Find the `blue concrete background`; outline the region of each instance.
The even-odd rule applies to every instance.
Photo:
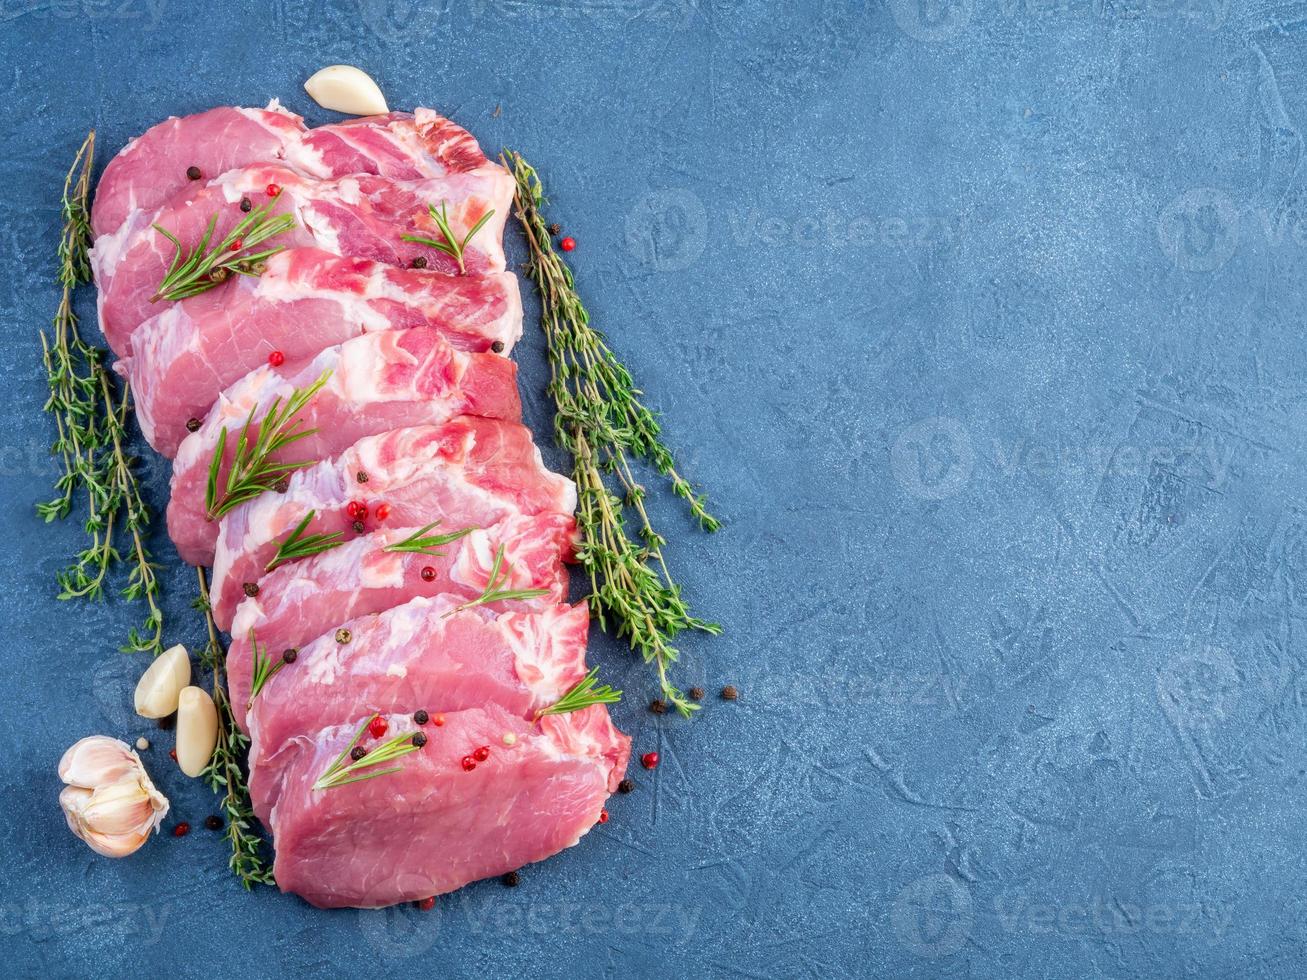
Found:
[[[554,0],[183,3],[178,0],[0,1],[0,86],[6,106],[0,186],[5,434],[0,443],[2,709],[0,783],[0,942],[7,972],[22,976],[630,976],[1299,976],[1303,965],[1307,563],[1307,345],[1304,336],[1307,3],[1212,0]],[[395,105],[432,104],[469,127],[488,148],[519,147],[545,174],[590,308],[651,393],[688,472],[709,491],[730,527],[708,539],[673,506],[657,507],[688,597],[728,629],[723,639],[686,642],[682,682],[742,688],[736,705],[712,700],[694,723],[647,714],[648,670],[602,639],[591,656],[628,695],[617,721],[664,761],[580,846],[524,873],[518,890],[484,882],[440,901],[435,912],[323,913],[269,890],[247,896],[227,874],[216,834],[158,838],[129,861],[100,860],[68,835],[56,806],[58,754],[80,735],[142,733],[127,703],[140,662],[113,652],[137,611],[55,602],[53,576],[80,542],[76,521],[46,529],[32,515],[52,476],[37,332],[52,314],[57,185],[83,132],[96,125],[104,159],[164,115],[277,97],[321,123],[299,86],[315,68],[342,60],[369,68]],[[192,584],[159,530],[171,640],[198,640]],[[198,826],[214,801],[164,762],[165,735],[145,757],[180,817]],[[531,422],[548,443],[540,346],[530,324],[520,357]],[[161,504],[167,467],[148,460],[151,496]]]

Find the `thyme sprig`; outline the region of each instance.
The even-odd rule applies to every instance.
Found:
[[[491,567],[487,583],[480,596],[463,603],[445,614],[447,616],[474,607],[498,601],[526,600],[547,595],[549,590],[545,589],[526,589],[512,590],[502,588],[511,578],[511,566],[504,566],[505,547],[501,545],[497,548]]]
[[[220,492],[219,476],[229,434],[226,426],[221,430],[210,466],[206,487],[206,509],[209,517],[216,520],[237,506],[274,488],[293,471],[311,465],[313,461],[277,462],[272,457],[294,443],[315,433],[317,429],[304,429],[296,417],[331,376],[328,369],[311,385],[303,389],[296,389],[284,400],[278,395],[262,419],[257,436],[251,441],[250,432],[254,422],[253,407],[239,433],[235,454]]]
[[[219,722],[218,739],[214,754],[202,775],[213,791],[222,795],[222,806],[227,825],[225,836],[231,845],[230,868],[248,891],[256,884],[275,885],[273,870],[264,854],[264,840],[253,828],[254,819],[247,780],[242,765],[247,756],[250,742],[235,723],[223,675],[225,655],[212,614],[206,572],[198,567],[199,593],[195,605],[205,616],[208,640],[201,654],[201,662],[212,671],[212,691]]]
[[[254,630],[250,629],[249,636],[253,663],[251,690],[246,706],[247,711],[251,709],[255,700],[269,680],[284,667],[296,660],[298,651],[292,648],[285,651],[275,661],[260,650]]]
[[[410,732],[399,734],[368,750],[367,754],[356,760],[351,758],[351,753],[373,720],[379,716],[374,712],[361,725],[345,748],[313,785],[314,790],[324,790],[370,779],[400,771],[403,767],[395,766],[373,771],[376,766],[383,765],[412,752],[418,751],[425,742],[425,734]]]
[[[295,227],[296,221],[291,214],[273,215],[274,202],[251,209],[217,246],[210,247],[219,217],[217,213],[212,216],[200,241],[193,249],[186,249],[174,235],[160,225],[153,225],[154,229],[167,238],[174,246],[174,255],[168,271],[150,302],[179,300],[202,293],[217,286],[234,274],[253,276],[261,274],[266,259],[285,249],[284,245],[256,251],[252,248]]]
[[[673,494],[686,500],[691,512],[705,531],[718,531],[721,523],[706,510],[706,500],[678,472],[654,414],[642,402],[643,395],[602,334],[591,325],[589,315],[575,289],[572,273],[554,247],[543,215],[544,191],[537,173],[517,152],[507,151],[501,159],[516,177],[515,211],[529,244],[528,272],[540,291],[551,378],[548,390],[555,403],[555,433],[558,443],[572,455],[578,494],[578,523],[583,540],[577,557],[586,568],[592,584],[591,607],[598,620],[656,666],[663,697],[687,718],[700,707],[669,682],[667,669],[679,656],[673,639],[685,629],[719,634],[719,625],[691,615],[662,555],[665,538],[654,529],[645,507],[646,488],[636,478],[630,459],[643,459],[669,480]],[[627,525],[628,513],[636,523],[637,543]],[[617,483],[611,490],[605,477]]]
[[[596,686],[598,667],[593,667],[581,680],[552,705],[536,712],[536,719],[545,715],[570,713],[597,704],[613,704],[619,702],[623,692],[619,690],[614,690],[608,685]]]
[[[316,510],[310,510],[294,529],[279,543],[277,551],[265,570],[270,572],[285,563],[328,551],[343,544],[344,538],[343,532],[334,532],[323,534],[304,534],[308,527],[317,515]]]
[[[436,240],[422,236],[404,235],[403,240],[427,245],[457,260],[460,273],[466,273],[464,251],[471,240],[495,213],[494,208],[487,212],[476,222],[462,239],[458,239],[448,221],[446,203],[442,201],[439,211],[432,205],[427,205],[431,216],[441,234],[443,240]]]
[[[405,552],[426,554],[433,557],[444,557],[446,553],[436,550],[471,533],[476,528],[472,526],[448,533],[435,535],[430,533],[442,523],[438,520],[420,529],[405,539],[385,546],[382,550],[386,552]]]
[[[130,601],[144,599],[147,605],[145,623],[131,629],[125,650],[161,653],[163,622],[156,565],[146,545],[150,515],[143,498],[135,460],[126,450],[130,397],[125,385],[119,393],[102,351],[82,339],[73,305],[73,292],[92,278],[88,253],[91,235],[88,205],[95,135],[92,130],[77,152],[65,180],[61,200],[63,223],[57,254],[61,294],[51,333],[40,333],[50,393],[44,408],[54,417],[57,437],[51,451],[62,464],[53,499],[37,505],[37,513],[48,522],[67,518],[80,491],[85,491],[88,509],[85,527],[90,542],[58,576],[61,599],[102,599],[111,572],[119,565],[129,564],[128,581],[119,594]]]

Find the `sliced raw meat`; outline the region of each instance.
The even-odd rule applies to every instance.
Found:
[[[173,200],[153,215],[130,219],[115,233],[98,238],[91,255],[99,292],[100,323],[109,345],[120,355],[131,352],[131,334],[146,320],[161,311],[166,300],[151,303],[175,256],[175,246],[155,226],[165,229],[189,249],[199,244],[214,215],[219,216],[210,245],[219,243],[244,216],[239,203],[245,198],[260,205],[272,201],[275,213],[294,215],[296,227],[267,241],[264,246],[316,246],[328,251],[405,267],[421,256],[430,271],[461,274],[455,258],[427,245],[402,240],[406,234],[444,241],[427,206],[444,204],[453,236],[461,241],[484,215],[494,213],[463,249],[465,274],[482,275],[505,270],[501,238],[515,183],[503,168],[491,164],[476,170],[411,181],[394,181],[366,174],[325,181],[304,178],[282,165],[265,165],[231,171]],[[280,188],[275,198],[267,197],[268,187]]]
[[[516,423],[464,416],[439,426],[412,427],[362,439],[335,459],[293,473],[286,494],[266,493],[232,510],[223,518],[213,568],[213,614],[219,626],[226,631],[245,588],[259,583],[279,544],[310,511],[317,511],[308,533],[343,532],[348,539],[358,535],[346,506],[356,500],[389,505],[388,523],[398,526],[421,526],[440,519],[446,527],[488,526],[514,514],[573,514],[576,502],[575,485],[568,479],[545,468],[528,429]]]
[[[469,354],[454,350],[435,330],[419,329],[368,334],[326,350],[296,371],[264,364],[223,393],[199,429],[187,437],[175,458],[167,516],[169,533],[182,558],[193,565],[211,565],[218,532],[217,523],[206,519],[205,492],[221,431],[227,430],[225,461],[219,471],[219,486],[224,484],[244,425],[252,418],[248,439],[253,443],[269,410],[287,405],[297,389],[306,390],[325,375],[326,381],[286,427],[312,433],[272,457],[276,462],[318,461],[335,455],[364,437],[412,425],[440,423],[462,414],[519,421],[522,416],[514,362],[495,354]]]
[[[586,674],[585,657],[589,615],[586,605],[560,605],[537,611],[499,613],[482,608],[459,609],[460,598],[441,596],[417,599],[379,614],[337,623],[350,632],[349,642],[341,643],[330,633],[301,648],[295,661],[268,679],[249,707],[247,719],[252,740],[249,764],[263,771],[262,805],[274,807],[280,792],[278,754],[287,742],[308,732],[353,722],[361,707],[384,714],[424,709],[432,716],[493,704],[528,722],[557,701]]]
[[[134,211],[153,212],[191,183],[186,171],[195,166],[206,181],[231,170],[280,160],[307,177],[329,178],[371,173],[395,179],[413,179],[475,169],[488,161],[469,132],[431,110],[419,108],[412,116],[400,113],[351,120],[307,130],[301,118],[273,103],[266,109],[221,107],[185,117],[165,119],[128,144],[106,167],[98,185],[92,211],[92,228],[97,237],[117,231]]]
[[[624,774],[631,742],[613,726],[603,706],[541,719],[536,726],[495,705],[445,715],[442,728],[425,727],[428,744],[396,761],[401,771],[320,791],[312,788],[368,716],[362,705],[354,722],[293,739],[279,757],[281,792],[271,812],[262,805],[263,772],[257,767],[250,780],[256,811],[274,833],[276,850],[274,873],[280,887],[320,907],[380,907],[449,892],[472,881],[514,870],[575,844],[598,821],[607,798]],[[415,729],[408,712],[386,716],[392,734]],[[490,756],[468,772],[461,759],[483,744]]]
[[[499,547],[505,549],[500,575],[507,573],[503,588],[515,590],[548,590],[543,597],[492,603],[490,609],[540,609],[566,601],[567,575],[563,560],[574,547],[575,522],[569,515],[512,516],[486,529],[478,529],[438,549],[439,554],[384,550],[412,536],[419,528],[390,529],[374,532],[302,561],[279,567],[261,579],[259,595],[240,602],[231,629],[232,640],[227,653],[227,678],[236,720],[244,729],[252,673],[251,632],[258,638],[260,649],[274,658],[289,648],[301,648],[348,620],[394,608],[417,596],[451,595],[465,602],[482,594]],[[436,528],[431,535],[458,528]]]
[[[522,333],[522,306],[516,277],[508,271],[483,277],[458,277],[398,268],[362,259],[336,256],[314,248],[289,250],[272,257],[259,278],[246,277],[168,307],[141,326],[133,336],[134,355],[119,362],[118,369],[131,381],[138,420],[148,442],[165,456],[173,456],[187,433],[188,420],[203,418],[224,388],[267,362],[272,351],[280,352],[291,369],[330,346],[370,332],[426,327],[439,332],[458,350],[509,352]]]

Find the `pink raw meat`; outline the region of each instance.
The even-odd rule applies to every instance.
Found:
[[[492,603],[494,609],[539,609],[566,601],[567,572],[562,559],[572,553],[576,528],[571,516],[544,514],[510,517],[486,529],[478,529],[438,549],[439,553],[385,551],[386,547],[410,537],[420,528],[387,529],[369,534],[294,564],[282,565],[262,578],[258,597],[244,598],[236,610],[227,657],[227,678],[236,720],[243,728],[252,675],[251,632],[258,638],[260,649],[275,658],[289,648],[299,648],[334,629],[344,621],[390,609],[418,596],[429,597],[445,594],[467,601],[483,593],[498,547],[505,549],[501,573],[509,574],[503,587],[515,590],[547,589],[545,597]]]
[[[517,869],[577,843],[599,819],[607,798],[624,775],[631,741],[613,726],[603,705],[543,719],[535,726],[496,704],[445,715],[443,728],[426,727],[427,745],[397,760],[401,771],[325,790],[311,789],[368,716],[364,705],[351,723],[293,739],[278,757],[281,792],[271,812],[264,806],[262,769],[250,777],[255,810],[275,834],[274,874],[281,890],[298,894],[317,907],[380,907],[449,892],[473,881]],[[409,711],[386,716],[391,734],[415,730]],[[480,746],[490,747],[488,760],[465,772],[460,759]]]
[[[183,559],[194,565],[211,565],[218,532],[217,523],[206,519],[205,488],[221,431],[227,430],[225,461],[219,472],[219,485],[224,485],[240,433],[251,416],[250,443],[257,438],[262,421],[275,403],[284,408],[296,389],[306,390],[322,376],[328,379],[287,427],[313,433],[271,457],[279,462],[316,461],[335,455],[363,437],[407,426],[439,423],[463,414],[520,421],[521,407],[516,384],[516,365],[502,355],[457,352],[435,331],[421,329],[367,334],[326,350],[295,371],[264,364],[222,394],[199,429],[185,439],[174,462],[167,518],[169,533]]]
[[[351,634],[346,644],[330,633],[299,649],[297,659],[267,680],[248,708],[247,720],[252,740],[249,764],[261,772],[260,798],[265,809],[276,805],[281,768],[276,757],[288,742],[304,733],[353,722],[361,707],[384,714],[424,709],[432,716],[494,704],[527,721],[557,701],[586,674],[585,656],[589,614],[585,604],[552,606],[541,610],[497,613],[482,607],[459,610],[460,597],[417,598],[381,613],[336,623]]]
[[[443,241],[427,206],[444,204],[453,235],[461,241],[484,214],[494,213],[463,250],[466,275],[482,275],[505,270],[501,237],[514,189],[513,178],[500,166],[489,164],[477,170],[411,181],[392,181],[378,176],[360,175],[331,180],[305,179],[282,165],[265,165],[233,170],[172,200],[155,214],[129,219],[118,231],[97,239],[91,258],[99,293],[100,325],[112,349],[121,355],[131,352],[131,334],[146,320],[162,311],[167,300],[151,301],[174,259],[175,247],[154,225],[167,230],[189,249],[200,242],[214,214],[219,216],[210,245],[219,243],[244,216],[239,205],[243,197],[258,205],[273,202],[274,213],[294,215],[297,225],[262,246],[316,246],[327,251],[405,267],[421,256],[431,271],[461,274],[455,258],[427,245],[403,240],[405,234]],[[267,197],[268,186],[281,188],[276,198]]]
[[[307,130],[301,118],[273,103],[266,109],[220,107],[189,116],[168,118],[132,141],[107,165],[98,185],[92,211],[92,226],[96,237],[117,231],[134,211],[151,213],[189,185],[188,168],[197,166],[204,181],[249,165],[282,161],[306,177],[330,178],[366,173],[397,179],[412,179],[474,169],[488,162],[473,137],[465,130],[431,110],[419,108],[413,115],[401,113],[355,119]]]
[[[224,388],[267,362],[272,351],[279,351],[292,368],[325,348],[370,332],[424,327],[439,331],[457,350],[509,352],[521,334],[522,306],[516,277],[507,271],[483,277],[454,277],[424,271],[400,269],[364,259],[339,257],[315,248],[290,249],[271,258],[264,273],[256,278],[242,277],[222,287],[172,305],[145,322],[133,336],[134,355],[123,359],[117,369],[130,379],[141,429],[153,448],[171,457],[187,434],[188,420],[203,418]]]
[[[388,521],[395,526],[421,526],[440,519],[446,527],[488,526],[514,514],[572,514],[577,500],[572,481],[545,468],[528,429],[516,423],[463,416],[438,426],[410,427],[363,439],[334,459],[294,472],[286,494],[266,493],[232,510],[223,518],[213,568],[213,614],[221,629],[228,629],[245,586],[259,583],[279,544],[311,510],[318,514],[308,529],[310,533],[343,532],[348,539],[357,536],[345,507],[357,499],[390,505]]]

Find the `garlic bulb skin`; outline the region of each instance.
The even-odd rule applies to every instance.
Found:
[[[167,717],[177,710],[180,691],[190,684],[191,668],[189,655],[185,647],[179,644],[170,648],[153,660],[138,682],[134,696],[134,707],[138,715],[152,719]]]
[[[362,116],[386,114],[389,110],[384,96],[376,82],[359,68],[348,65],[333,65],[319,70],[305,82],[304,89],[323,108],[348,114]]]
[[[123,742],[103,736],[92,736],[81,740],[68,750],[59,764],[59,776],[68,784],[60,794],[59,801],[70,830],[97,853],[114,858],[127,856],[141,847],[152,832],[157,830],[169,809],[169,802],[153,785],[136,754]]]

